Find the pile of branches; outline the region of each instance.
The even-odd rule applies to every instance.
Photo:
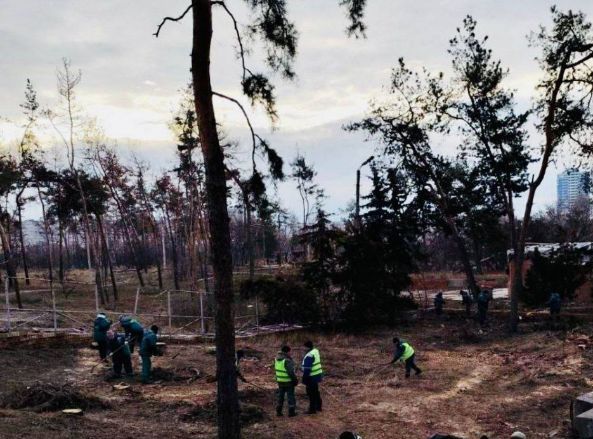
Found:
[[[96,397],[86,395],[78,391],[68,384],[62,385],[58,385],[47,383],[36,383],[30,386],[24,386],[16,389],[4,396],[0,400],[0,407],[12,409],[31,409],[37,412],[54,411],[59,411],[65,409],[79,408],[85,410],[96,408],[103,409],[109,408],[109,404],[102,400]]]

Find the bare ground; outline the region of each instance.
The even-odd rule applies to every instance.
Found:
[[[552,332],[525,327],[522,334],[509,337],[499,325],[481,333],[474,323],[458,320],[425,320],[402,329],[399,333],[414,345],[418,353],[418,365],[425,371],[421,376],[404,379],[402,367],[380,367],[390,360],[392,330],[385,330],[356,335],[326,335],[295,333],[238,342],[240,347],[249,348],[249,357],[243,365],[244,375],[255,385],[239,384],[244,408],[244,437],[267,439],[335,439],[343,429],[354,429],[366,439],[395,438],[426,438],[437,431],[478,439],[482,433],[492,438],[508,438],[515,429],[523,430],[529,438],[547,437],[570,438],[568,417],[571,398],[590,389],[593,382],[591,327],[580,327],[568,332]],[[214,359],[206,345],[170,345],[165,356],[154,359],[160,383],[147,386],[131,381],[131,388],[123,391],[112,389],[114,382],[106,380],[109,372],[100,366],[90,372],[99,355],[89,348],[56,343],[51,346],[14,346],[0,350],[0,400],[4,400],[16,390],[36,384],[69,385],[78,392],[105,401],[105,408],[89,408],[82,417],[69,417],[58,411],[40,411],[33,409],[0,409],[0,438],[51,438],[214,438],[215,434],[215,407]],[[294,346],[294,357],[300,361],[302,341],[309,337],[318,340],[327,375],[322,385],[323,415],[305,416],[306,400],[302,385],[297,390],[299,416],[295,418],[275,418],[274,413],[274,381],[270,363],[279,345],[285,341]],[[135,368],[139,370],[139,361],[135,355]]]

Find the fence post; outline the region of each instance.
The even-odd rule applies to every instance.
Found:
[[[201,291],[199,292],[200,308],[201,330],[201,333],[204,334],[205,332],[204,312],[203,303],[203,291]]]
[[[140,291],[140,287],[137,287],[136,295],[135,299],[134,310],[134,315],[137,315],[138,306],[139,302]]]
[[[255,298],[255,310],[256,324],[256,328],[259,329],[259,312],[258,299],[258,295],[256,295]]]
[[[54,328],[54,333],[58,332],[57,331],[57,319],[56,304],[56,300],[54,286],[53,281],[50,281],[50,287],[52,299],[53,322]]]
[[[7,327],[9,334],[11,330],[11,317],[10,310],[9,289],[9,277],[7,276],[5,280],[5,291],[6,309]]]
[[[171,293],[168,289],[167,294],[167,299],[168,317],[168,322],[169,330],[171,331],[172,324],[171,307]]]

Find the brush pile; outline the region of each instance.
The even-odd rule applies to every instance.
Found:
[[[86,395],[78,391],[68,384],[62,386],[46,383],[35,383],[35,384],[18,388],[0,398],[0,407],[12,409],[30,409],[36,412],[57,411],[76,408],[85,410],[97,408],[102,409],[110,408],[108,404],[100,399],[93,396]]]

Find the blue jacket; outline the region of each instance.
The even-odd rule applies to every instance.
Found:
[[[435,308],[442,308],[444,304],[445,301],[442,295],[443,294],[437,294],[434,298],[434,304]]]
[[[316,375],[311,378],[310,373],[314,363],[314,357],[306,355],[303,360],[302,365],[303,375],[302,380],[303,384],[314,383],[318,383],[322,381],[323,374]]]
[[[490,295],[486,292],[482,291],[478,296],[477,300],[478,306],[479,309],[483,310],[487,310],[489,305],[490,299]]]
[[[151,330],[147,330],[144,334],[140,347],[140,356],[154,356],[157,352],[156,345],[157,347],[157,335]]]

